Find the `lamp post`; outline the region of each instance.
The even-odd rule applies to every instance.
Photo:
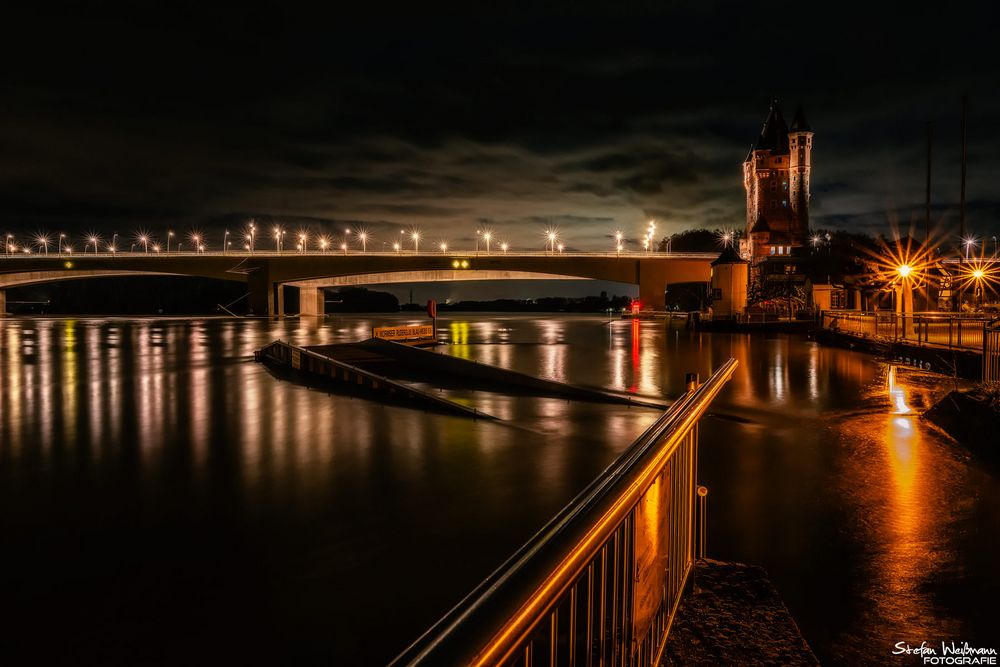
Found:
[[[13,235],[7,233],[6,238],[5,251],[8,257],[11,255],[12,248],[13,242]]]
[[[360,239],[362,246],[362,252],[365,253],[366,251],[366,244],[368,237],[367,233],[363,232],[359,232],[358,237]]]
[[[486,231],[482,234],[486,245],[486,254],[489,255],[490,253],[490,243],[492,236],[491,232]]]
[[[225,230],[224,234],[223,253],[224,255],[227,251],[229,245],[228,238],[230,234],[229,230]]]
[[[501,245],[501,249],[504,255],[508,254],[507,253],[508,247],[509,247],[507,242],[502,242]]]
[[[144,245],[144,253],[148,255],[148,247],[149,237],[143,233],[139,238],[140,242]]]
[[[254,251],[255,233],[255,222],[251,221],[249,224],[249,242],[246,248],[252,255]]]
[[[166,248],[166,252],[169,253],[170,251],[170,240],[174,235],[173,231],[168,230]]]
[[[420,236],[420,231],[415,231],[411,233],[414,243],[414,253],[417,254],[418,252]]]
[[[615,232],[616,246],[616,252],[619,257],[623,247],[622,240],[623,242],[623,234],[620,230]]]
[[[116,241],[118,234],[116,231],[113,235],[113,237],[110,248],[111,251],[113,256],[117,255],[116,254]]]
[[[557,238],[557,234],[553,231],[549,231],[546,236],[550,245],[551,245],[551,250],[552,254],[555,254],[555,242]]]
[[[65,238],[65,234],[60,232],[59,237],[58,246],[58,250],[59,254],[63,254],[63,239]]]
[[[441,242],[439,245],[442,254],[446,253],[448,247],[446,242]]]

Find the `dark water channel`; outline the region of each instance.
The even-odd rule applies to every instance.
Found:
[[[334,395],[278,379],[252,360],[252,350],[276,338],[310,345],[364,339],[373,324],[407,322],[405,317],[354,317],[317,322],[244,320],[0,319],[0,664],[381,664],[391,658],[486,575],[613,460],[658,414],[655,410],[448,389],[445,393],[501,418],[503,422],[475,421]],[[868,356],[787,337],[697,334],[666,329],[662,322],[611,321],[595,317],[478,315],[439,320],[446,353],[569,382],[654,397],[678,396],[687,370],[706,374],[731,355],[742,364],[702,430],[701,479],[709,488],[709,553],[767,567],[806,636],[825,663],[890,663],[894,643],[951,640],[997,646],[999,475],[970,457],[917,416],[940,388],[909,371],[892,372]]]

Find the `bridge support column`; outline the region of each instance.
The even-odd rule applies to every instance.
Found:
[[[652,310],[661,311],[665,310],[665,293],[667,285],[667,279],[666,270],[663,262],[645,261],[640,260],[637,265],[640,307],[643,310]]]
[[[274,284],[270,280],[266,267],[262,267],[248,273],[248,305],[251,312],[256,316],[262,316],[271,317],[275,316]]]
[[[284,317],[285,313],[285,302],[284,298],[285,294],[285,287],[283,283],[271,283],[271,291],[272,295],[271,300],[272,305],[271,310],[271,315],[275,317]]]
[[[0,288],[0,315],[6,314],[6,290]]]
[[[299,287],[300,315],[307,316],[316,316],[323,317],[325,314],[325,294],[323,288],[319,287]]]

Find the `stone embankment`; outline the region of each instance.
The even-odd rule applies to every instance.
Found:
[[[819,665],[818,661],[764,569],[755,566],[704,559],[695,566],[695,589],[683,598],[668,640],[663,664],[672,666],[719,665],[768,666],[781,665],[793,667]]]

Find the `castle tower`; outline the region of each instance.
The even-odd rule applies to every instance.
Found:
[[[789,133],[789,140],[790,202],[793,214],[801,225],[804,232],[808,230],[809,224],[809,210],[812,132],[801,105],[797,109]]]
[[[809,184],[811,167],[812,133],[801,107],[797,110],[791,128],[788,127],[775,100],[772,104],[759,136],[743,164],[743,175],[746,194],[746,232],[741,249],[745,257],[756,263],[771,257],[786,257],[796,249],[805,245],[808,229]]]

